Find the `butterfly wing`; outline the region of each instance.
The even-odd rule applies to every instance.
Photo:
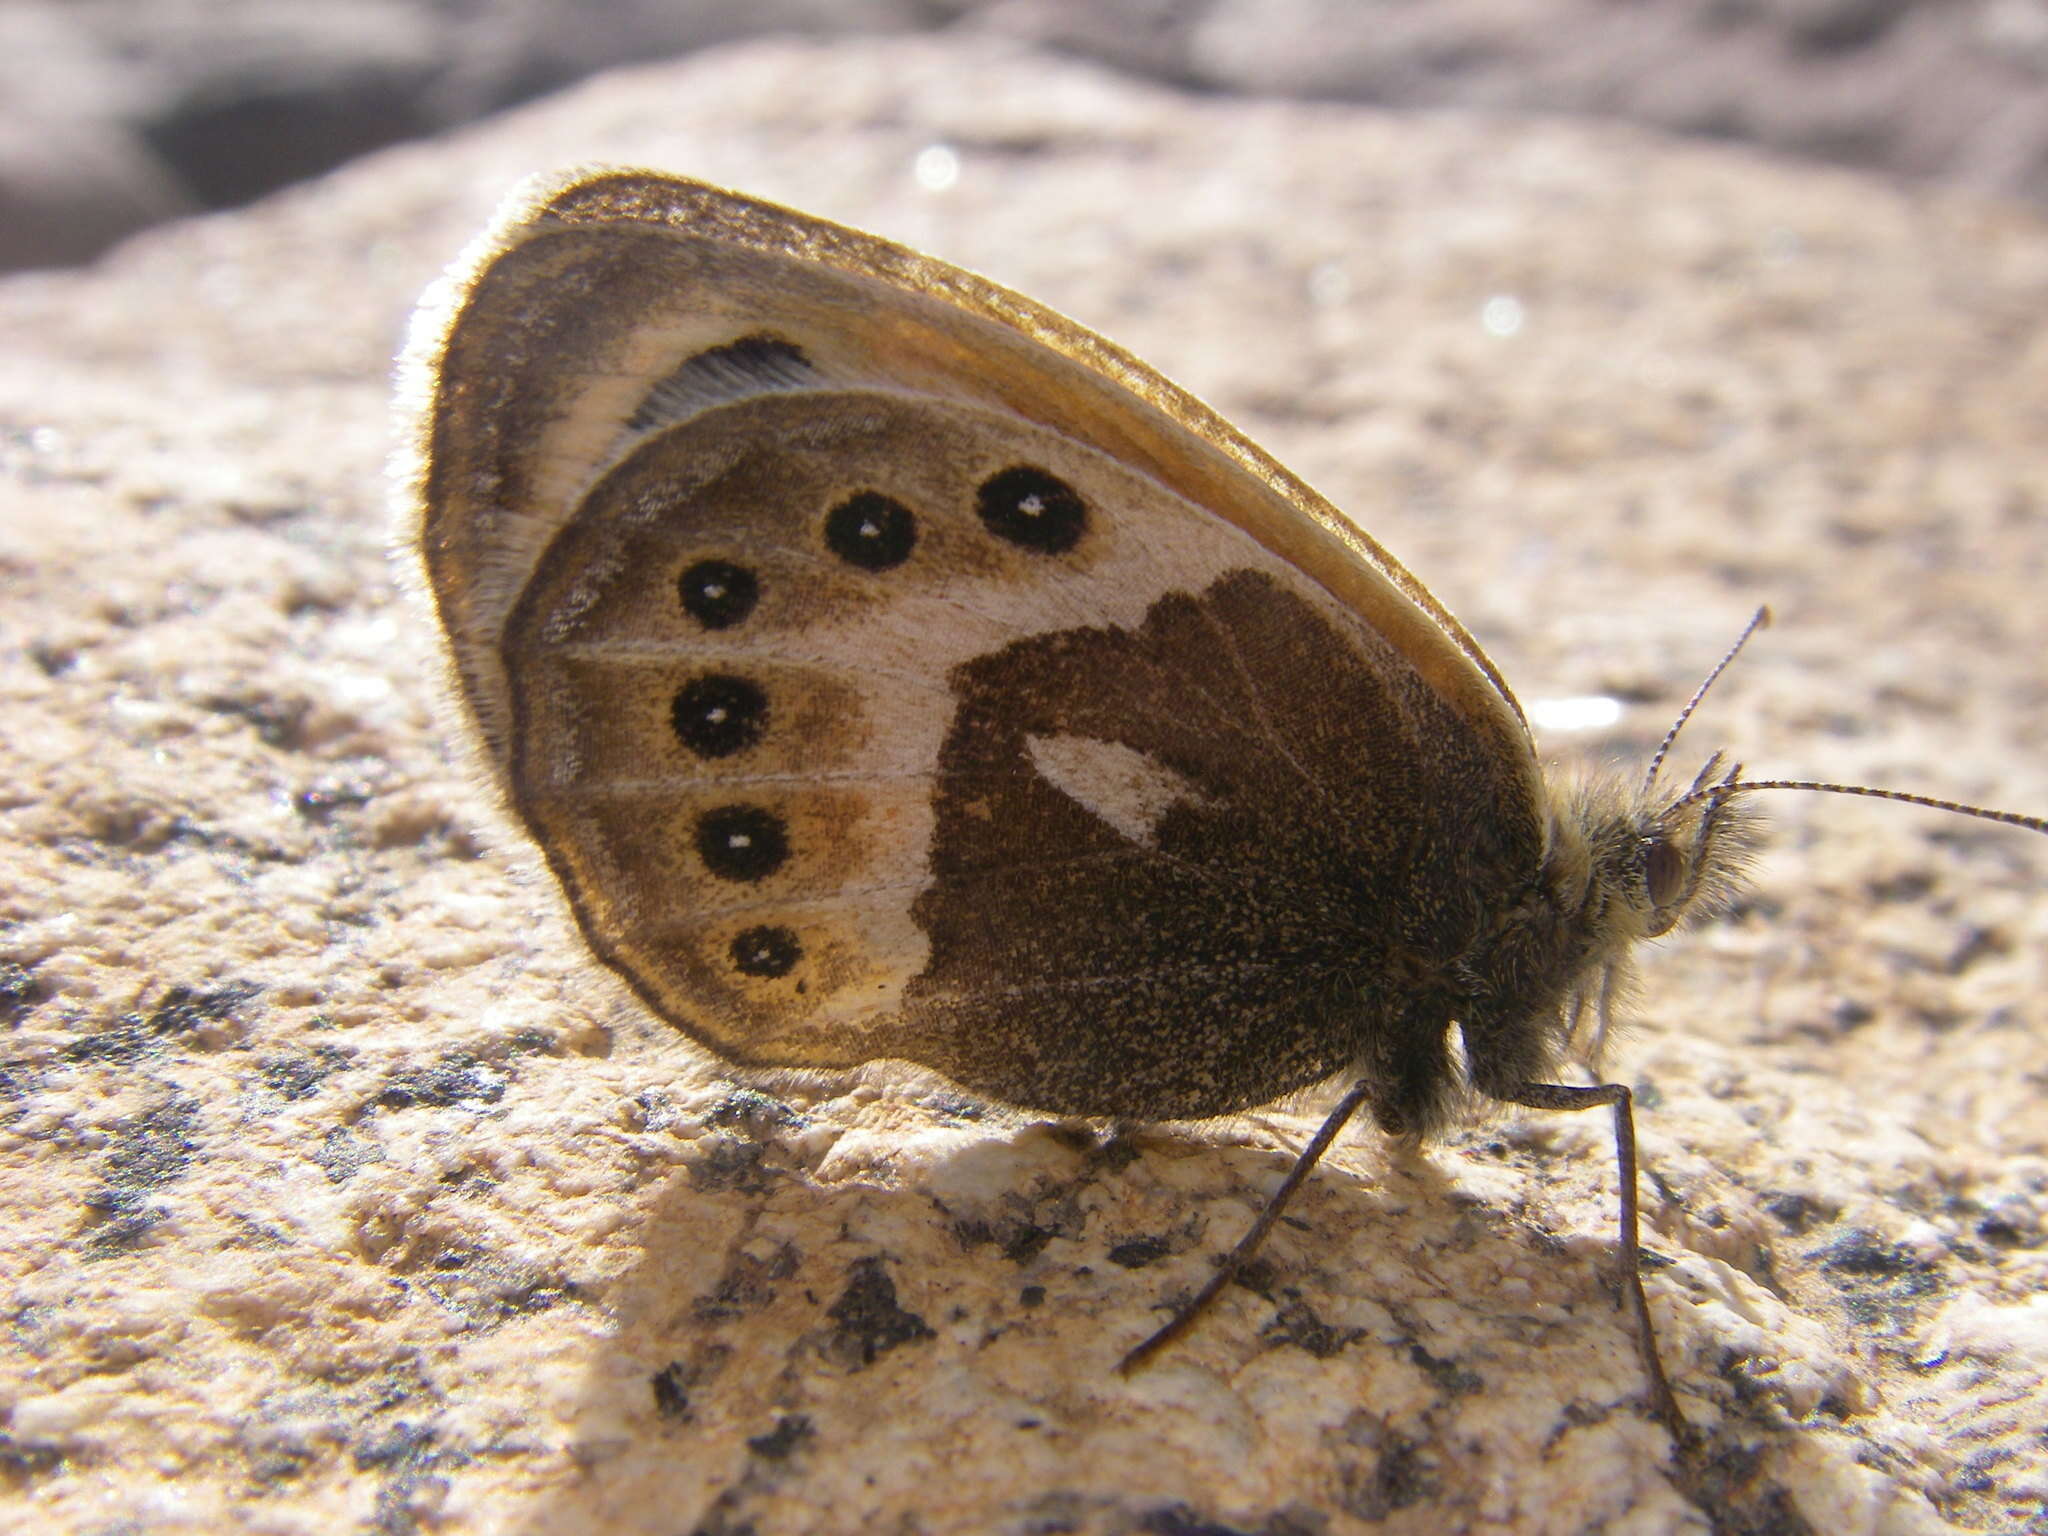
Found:
[[[1158,1116],[1214,1113],[1271,1097],[1354,1062],[1426,966],[1467,944],[1489,899],[1527,879],[1541,853],[1535,761],[1513,700],[1469,637],[1393,560],[1205,408],[1099,338],[996,286],[881,241],[695,183],[605,171],[540,190],[501,219],[423,312],[407,368],[422,399],[411,542],[442,622],[464,699],[507,800],[547,854],[593,947],[663,1016],[735,1061],[808,1067],[907,1057],[984,1092],[1046,1110]]]

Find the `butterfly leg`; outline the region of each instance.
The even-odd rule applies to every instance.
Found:
[[[1119,1363],[1118,1372],[1128,1375],[1187,1329],[1251,1258],[1294,1194],[1338,1134],[1371,1095],[1374,1084],[1364,1078],[1345,1093],[1313,1137],[1246,1233],[1219,1263],[1213,1275],[1189,1300],[1177,1306],[1168,1321],[1127,1353]]]
[[[1617,998],[1625,986],[1625,972],[1620,964],[1611,964],[1603,968],[1595,1009],[1595,1024],[1582,1059],[1593,1073],[1601,1075],[1605,1049],[1613,1027]]]
[[[1539,1082],[1525,1082],[1490,1092],[1500,1100],[1528,1108],[1574,1112],[1610,1105],[1613,1110],[1620,1201],[1619,1224],[1620,1283],[1625,1303],[1632,1301],[1636,1317],[1639,1348],[1650,1381],[1652,1409],[1682,1447],[1686,1442],[1686,1428],[1661,1363],[1639,1267],[1639,1221],[1636,1142],[1630,1088],[1619,1083],[1578,1086]]]

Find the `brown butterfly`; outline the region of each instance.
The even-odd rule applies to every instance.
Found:
[[[657,1014],[734,1064],[833,1070],[891,1057],[921,1064],[986,1097],[1045,1113],[1152,1121],[1224,1115],[1333,1078],[1349,1089],[1213,1283],[1125,1360],[1131,1366],[1179,1329],[1227,1281],[1340,1128],[1362,1106],[1389,1135],[1424,1138],[1477,1102],[1614,1113],[1621,1192],[1621,1266],[1658,1415],[1680,1432],[1637,1272],[1636,1170],[1629,1088],[1560,1082],[1575,1024],[1589,1004],[1604,1020],[1633,946],[1726,903],[1758,834],[1744,797],[1761,788],[1862,789],[1746,780],[1713,762],[1677,789],[1646,774],[1545,780],[1517,701],[1471,636],[1392,556],[1208,409],[1116,347],[1023,297],[888,242],[702,184],[647,172],[596,170],[539,184],[514,201],[422,306],[405,370],[416,434],[405,541],[445,633],[460,701],[505,804],[546,856],[591,947]],[[2041,831],[2043,820],[1921,800]]]

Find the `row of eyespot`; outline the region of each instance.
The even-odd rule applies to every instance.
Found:
[[[976,489],[976,512],[990,532],[1019,547],[1037,553],[1062,554],[1073,548],[1085,531],[1089,511],[1080,496],[1060,478],[1034,466],[1018,465],[992,475]],[[822,530],[827,549],[851,566],[868,571],[889,570],[908,560],[918,540],[917,514],[898,500],[867,489],[843,499],[826,516]],[[753,571],[726,559],[710,558],[694,562],[679,577],[679,595],[684,610],[707,630],[735,628],[752,614],[759,597],[759,580]]]
[[[993,474],[976,489],[976,512],[990,532],[1021,548],[1043,554],[1064,554],[1080,540],[1089,519],[1086,504],[1066,482],[1042,469],[1022,464]],[[707,673],[683,685],[672,698],[671,725],[680,743],[697,757],[714,761],[756,746],[767,729],[768,697],[758,683],[733,673]],[[734,803],[700,815],[694,839],[703,866],[718,879],[750,883],[764,878],[784,864],[790,848],[783,818],[761,806]],[[825,516],[825,546],[848,564],[867,571],[889,570],[907,561],[917,542],[916,515],[900,502],[875,491],[861,491],[841,501]],[[729,560],[710,558],[695,562],[682,573],[677,587],[684,610],[707,630],[724,630],[746,621],[758,602],[760,587],[756,573]],[[731,941],[729,952],[734,968],[748,976],[774,978],[789,974],[802,956],[800,939],[786,927],[764,925],[746,929]]]
[[[1070,487],[1044,470],[1018,465],[990,477],[977,490],[977,511],[990,530],[1020,546],[1049,554],[1072,549],[1086,525],[1087,507]],[[750,679],[730,673],[710,673],[685,683],[672,698],[671,725],[679,742],[699,759],[714,760],[734,755],[756,745],[767,730],[767,693]],[[885,570],[905,561],[916,541],[915,515],[905,506],[875,491],[861,491],[839,503],[824,521],[826,546],[855,567]],[[752,570],[725,559],[709,558],[692,563],[678,580],[683,608],[706,629],[728,629],[746,620],[759,600],[759,580]]]

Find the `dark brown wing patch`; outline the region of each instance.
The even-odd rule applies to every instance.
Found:
[[[1541,846],[1533,816],[1512,815],[1512,788],[1467,725],[1389,647],[1342,633],[1313,603],[1260,572],[1238,571],[1194,595],[1173,592],[1153,603],[1139,628],[1081,628],[1034,636],[954,669],[958,708],[940,757],[932,883],[912,908],[933,955],[904,998],[918,1044],[909,1054],[990,1095],[1064,1112],[1172,1118],[1214,1114],[1273,1097],[1336,1073],[1397,1023],[1388,1010],[1473,942],[1480,916],[1533,871]],[[1135,841],[1049,781],[1032,763],[1032,738],[1088,737],[1138,752],[1199,790],[1164,811],[1149,842]]]

